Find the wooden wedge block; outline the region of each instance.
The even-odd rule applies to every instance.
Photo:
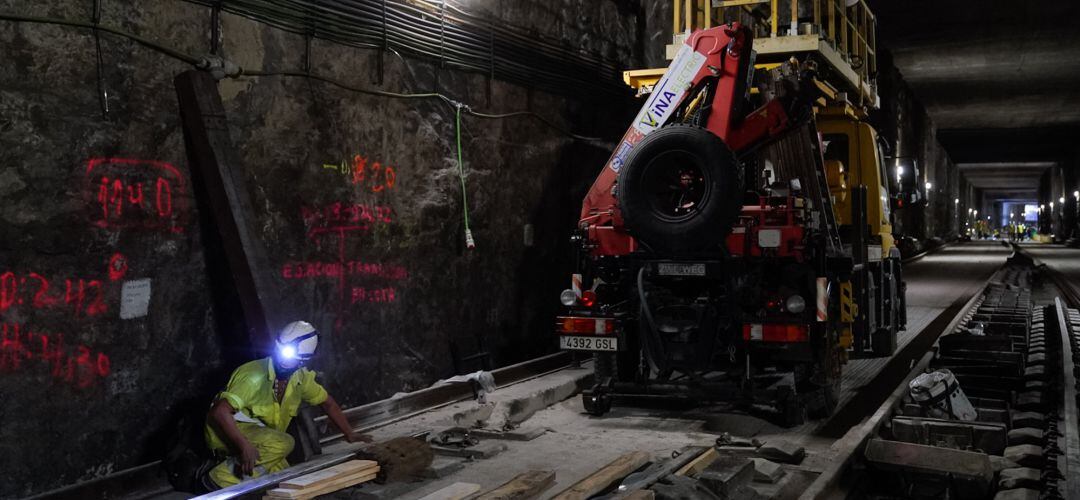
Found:
[[[517,476],[506,483],[475,498],[474,500],[525,500],[535,498],[554,484],[555,480],[555,471],[528,471]]]
[[[276,499],[305,500],[362,483],[374,480],[378,471],[370,472],[361,471],[361,473],[340,477],[328,482],[313,488],[298,489],[278,488],[268,491],[266,495],[267,498]]]
[[[608,488],[613,483],[620,480],[639,468],[650,460],[650,456],[647,452],[635,451],[623,455],[593,473],[555,496],[552,500],[585,500]]]
[[[418,500],[462,500],[477,492],[481,489],[480,485],[471,483],[455,483],[431,493]]]
[[[308,474],[280,483],[278,488],[297,489],[312,488],[336,478],[361,472],[376,469],[378,466],[377,462],[366,460],[353,460],[323,470]]]
[[[711,447],[692,461],[678,470],[675,474],[681,476],[695,476],[705,469],[717,459],[719,454],[715,447]]]

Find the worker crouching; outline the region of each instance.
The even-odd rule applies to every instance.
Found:
[[[341,431],[348,442],[371,441],[370,436],[354,434],[338,404],[315,379],[315,373],[304,366],[315,354],[319,338],[317,330],[307,322],[299,321],[286,325],[277,338],[273,356],[244,363],[234,371],[225,390],[218,394],[209,412],[204,432],[208,446],[221,461],[202,478],[204,485],[211,490],[231,486],[244,480],[275,472],[288,467],[286,456],[293,450],[294,438],[285,432],[301,403],[321,406],[331,422]]]

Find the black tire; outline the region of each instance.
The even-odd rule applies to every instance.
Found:
[[[714,247],[726,237],[737,217],[741,202],[738,162],[732,152],[721,139],[704,129],[684,124],[676,124],[652,132],[633,149],[619,173],[618,182],[618,195],[622,216],[627,230],[652,250],[664,252],[696,251]]]
[[[606,394],[602,391],[584,391],[581,396],[584,409],[589,414],[597,417],[602,416],[611,410],[612,404],[611,397]]]

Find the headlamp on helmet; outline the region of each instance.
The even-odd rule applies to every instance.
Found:
[[[285,326],[279,334],[276,341],[277,355],[279,359],[284,360],[303,362],[311,358],[314,354],[318,345],[318,332],[311,324],[304,321],[296,321]]]

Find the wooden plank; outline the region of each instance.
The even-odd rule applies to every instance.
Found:
[[[354,458],[355,454],[351,452],[341,452],[317,457],[311,461],[295,465],[280,471],[262,476],[197,497],[198,500],[228,500],[242,497],[246,498],[253,497],[258,493],[272,488],[280,482],[301,476]]]
[[[472,483],[463,483],[459,482],[450,485],[425,496],[418,500],[462,500],[477,492],[481,489],[480,485]]]
[[[341,477],[315,488],[303,489],[294,489],[278,488],[268,491],[264,498],[278,500],[276,499],[306,500],[352,486],[373,480],[377,474],[373,472],[356,474]]]
[[[523,500],[535,498],[554,484],[555,480],[555,472],[534,470],[520,474],[511,480],[496,488],[480,495],[474,500]]]
[[[552,500],[585,500],[606,489],[613,483],[625,477],[650,461],[650,456],[647,452],[635,451],[623,455],[556,495]]]
[[[714,447],[711,447],[692,461],[681,468],[675,473],[677,475],[694,477],[715,461],[719,456],[718,450]]]
[[[314,488],[344,476],[351,475],[360,472],[364,472],[371,473],[369,469],[373,469],[377,470],[378,465],[377,462],[368,460],[353,460],[326,469],[286,481],[279,484],[279,488],[292,489],[299,489]]]

